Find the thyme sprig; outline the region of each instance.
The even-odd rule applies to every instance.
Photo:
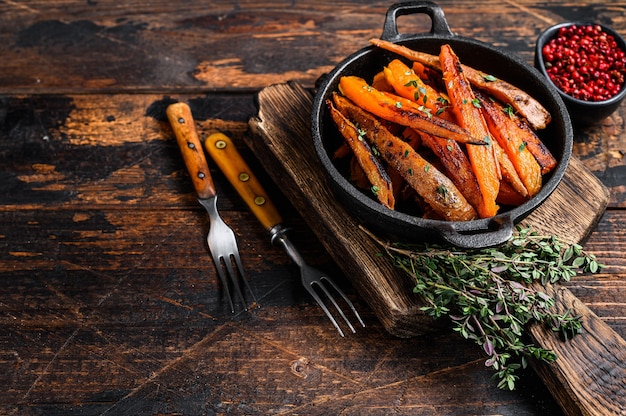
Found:
[[[397,267],[415,278],[414,293],[418,294],[424,302],[422,309],[426,314],[435,318],[446,316],[450,318],[455,332],[479,345],[488,356],[484,364],[492,369],[499,388],[513,390],[517,379],[516,370],[526,367],[530,358],[551,362],[557,359],[556,353],[529,343],[525,331],[527,324],[537,322],[547,325],[565,340],[571,338],[582,331],[581,317],[551,312],[555,301],[540,289],[546,285],[569,280],[579,272],[595,273],[603,267],[593,254],[585,252],[579,244],[567,244],[555,236],[543,236],[526,228],[517,227],[515,235],[507,242],[497,247],[467,250],[454,249],[432,244],[412,245],[380,242]]]

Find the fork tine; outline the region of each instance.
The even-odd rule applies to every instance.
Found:
[[[356,331],[351,323],[345,315],[345,314],[338,304],[335,299],[321,281],[318,281],[313,283],[317,283],[318,287],[322,290],[329,299],[334,306],[335,308],[342,317],[352,332],[352,333],[356,333]]]
[[[248,311],[247,308],[245,298],[241,290],[237,276],[237,274],[233,267],[232,260],[233,255],[232,253],[226,257],[223,258],[223,262],[227,270],[233,285],[233,286],[244,306],[244,310]],[[240,271],[242,270],[244,269],[240,269]]]
[[[228,299],[231,309],[231,313],[235,312],[233,301],[229,291],[228,282],[221,263],[221,258],[212,253],[214,263],[221,281],[224,290]]]
[[[325,276],[323,276],[319,279],[322,279],[330,284],[336,291],[338,293],[342,296],[343,299],[350,308],[358,320],[362,327],[366,327],[364,322],[360,316],[352,302],[351,302],[347,296],[338,286],[333,280]]]
[[[317,282],[311,282],[310,286],[307,286],[307,288],[310,293],[331,321],[342,337],[346,337],[334,317],[330,312],[321,298],[318,294],[313,288],[312,285]],[[318,285],[327,295],[335,305],[338,309],[338,306],[328,292],[323,286],[318,284]],[[352,331],[355,332],[354,328],[352,328]]]
[[[253,290],[249,284],[245,270],[243,266],[238,252],[236,252],[232,255],[234,259],[242,279],[245,286],[248,290],[251,295],[254,302],[258,307],[258,302]]]

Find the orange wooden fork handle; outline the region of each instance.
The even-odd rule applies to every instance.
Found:
[[[172,104],[166,109],[166,113],[176,137],[177,142],[181,151],[185,164],[190,175],[198,198],[202,199],[206,199],[216,196],[216,191],[202,147],[196,131],[194,122],[190,108],[187,104],[179,102]]]
[[[282,222],[282,218],[270,198],[229,137],[221,133],[214,133],[205,140],[204,145],[206,150],[220,169],[267,231],[271,229],[276,225]]]

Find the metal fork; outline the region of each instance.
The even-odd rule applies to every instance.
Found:
[[[287,228],[282,225],[282,219],[276,208],[258,180],[229,138],[222,133],[214,133],[207,138],[204,143],[206,150],[257,218],[270,234],[271,242],[282,246],[290,257],[300,267],[302,283],[320,306],[343,338],[344,333],[319,294],[316,288],[328,298],[353,333],[357,332],[354,327],[327,287],[327,285],[337,293],[349,307],[361,325],[365,327],[364,323],[353,304],[339,287],[324,273],[306,264],[303,258],[287,236]]]
[[[300,268],[302,284],[316,301],[341,335],[343,338],[344,334],[334,317],[316,290],[316,286],[328,298],[353,333],[356,333],[355,329],[339,305],[326,286],[325,283],[329,285],[332,289],[342,297],[344,301],[349,307],[360,323],[364,328],[365,325],[353,304],[345,294],[332,279],[321,271],[308,265],[287,236],[288,229],[280,224],[278,224],[269,231],[272,243],[282,245],[288,255]]]
[[[233,314],[235,310],[227,279],[228,275],[236,292],[243,303],[246,311],[246,300],[241,289],[233,263],[235,264],[241,278],[251,294],[255,304],[258,304],[254,293],[250,287],[242,265],[235,235],[231,228],[223,222],[217,209],[217,194],[201,143],[198,137],[190,108],[187,104],[179,102],[168,106],[166,113],[171,124],[188,171],[190,175],[199,201],[209,214],[210,225],[207,242]]]

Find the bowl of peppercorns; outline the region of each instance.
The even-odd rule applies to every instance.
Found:
[[[558,90],[571,116],[573,125],[586,126],[601,121],[616,110],[626,95],[625,81],[626,77],[626,43],[622,37],[611,28],[596,23],[570,22],[551,26],[539,36],[535,51],[535,67],[545,75]]]

